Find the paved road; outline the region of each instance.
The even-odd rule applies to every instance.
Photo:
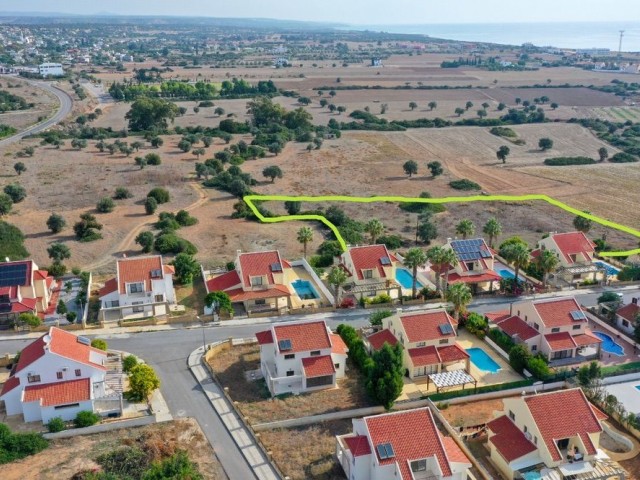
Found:
[[[228,432],[202,392],[196,380],[188,369],[187,360],[190,353],[203,344],[234,337],[241,338],[251,337],[255,332],[269,328],[264,323],[255,325],[192,327],[152,332],[130,333],[117,333],[99,336],[108,340],[110,348],[131,352],[144,358],[157,371],[162,383],[162,393],[174,417],[188,416],[196,418],[214,448],[223,467],[231,480],[255,478]],[[369,313],[359,309],[345,312],[306,315],[304,319],[323,318],[334,329],[339,323],[347,323],[355,327],[367,325]],[[483,313],[509,308],[510,301],[503,298],[479,299],[470,306],[475,311]],[[33,340],[1,340],[0,345],[0,354],[17,352]],[[594,305],[600,293],[584,293],[575,295],[580,304]],[[629,303],[632,297],[640,295],[640,289],[636,287],[619,290],[624,293],[624,302]],[[280,322],[292,318],[285,317],[273,319]]]
[[[58,110],[54,116],[43,122],[32,126],[10,137],[0,140],[0,148],[19,141],[25,136],[41,132],[56,124],[62,120],[71,112],[73,105],[73,100],[68,94],[51,83],[25,79],[20,79],[30,83],[51,93],[57,97],[60,104]]]

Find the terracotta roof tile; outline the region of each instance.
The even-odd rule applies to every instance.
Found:
[[[525,437],[524,433],[505,415],[503,415],[489,422],[487,426],[495,435],[489,436],[489,442],[493,444],[502,457],[509,463],[527,454],[537,450],[537,447]]]
[[[455,331],[445,335],[439,330],[439,325],[449,324],[453,327],[455,323],[445,310],[440,310],[410,314],[401,314],[400,319],[408,342],[416,342],[429,341],[443,338],[456,337]]]
[[[45,354],[44,347],[45,344],[43,339],[44,339],[45,334],[25,347],[21,352],[20,357],[17,364],[15,368],[16,373],[22,370],[37,360]]]
[[[259,344],[259,345],[272,344],[273,342],[273,338],[271,330],[268,330],[264,331],[256,332],[256,334],[255,335]]]
[[[151,273],[154,271],[159,271],[159,275],[158,279],[164,278],[164,271],[161,255],[143,257],[118,259],[117,268],[120,293],[126,293],[126,283],[144,282],[145,291],[151,291]]]
[[[239,254],[239,265],[242,276],[242,281],[245,287],[251,287],[250,277],[261,276],[267,276],[269,286],[275,284],[273,273],[271,270],[271,264],[280,264],[281,268],[285,267],[278,251],[274,251],[243,253]]]
[[[519,317],[515,315],[496,321],[498,328],[511,337],[516,336],[521,340],[526,341],[541,334]]]
[[[314,377],[332,375],[335,371],[335,370],[331,355],[320,356],[306,357],[302,359],[302,363],[305,377],[310,378]]]
[[[354,268],[359,280],[364,279],[362,270],[377,269],[378,273],[381,278],[386,278],[385,272],[381,262],[382,257],[386,257],[392,260],[390,255],[385,245],[368,245],[370,246],[354,247],[350,248],[348,252],[351,258]]]
[[[558,462],[562,459],[554,440],[572,437],[579,434],[584,441],[585,434],[601,432],[602,428],[600,422],[593,409],[580,388],[572,389],[528,396],[524,399],[547,447],[553,460]],[[586,442],[587,454],[596,454],[595,448],[591,442]],[[568,404],[572,408],[565,408]]]
[[[20,385],[20,381],[19,377],[16,376],[12,376],[7,379],[3,385],[2,391],[0,393],[0,397],[4,395],[12,390],[16,387]]]
[[[456,343],[456,344],[439,347],[437,347],[438,354],[440,357],[442,363],[446,363],[465,360],[471,356],[461,347]]]
[[[11,311],[13,313],[23,313],[36,312],[37,308],[36,304],[38,299],[21,298],[23,300],[10,303],[12,308]]]
[[[239,276],[236,270],[233,270],[206,281],[207,292],[222,291],[228,291],[234,288],[237,288],[241,286],[241,281]]]
[[[332,352],[339,355],[343,355],[347,354],[348,350],[347,346],[343,340],[338,334],[333,333],[330,335],[331,339],[332,348]]]
[[[384,343],[388,343],[391,347],[398,343],[397,339],[389,329],[384,329],[379,331],[368,336],[367,340],[373,349],[377,350],[381,349]]]
[[[471,461],[469,459],[464,453],[459,446],[452,437],[447,436],[443,436],[442,441],[448,458],[450,462],[462,463],[471,465]]]
[[[290,340],[292,345],[292,349],[287,351],[291,353],[331,348],[331,344],[325,321],[314,321],[304,323],[281,325],[273,326],[274,338],[275,343],[281,340]]]
[[[548,328],[559,327],[578,324],[582,322],[587,322],[586,318],[582,320],[574,320],[569,312],[576,311],[582,311],[579,305],[574,298],[568,298],[564,299],[555,299],[550,301],[545,300],[532,303],[545,327]]]
[[[381,460],[375,452],[378,463],[382,465],[397,463],[399,467],[403,480],[409,480],[413,478],[408,461],[435,456],[442,471],[444,477],[452,476],[452,472],[441,436],[436,426],[429,408],[420,408],[412,410],[394,413],[383,414],[364,418],[371,443],[374,449],[381,444],[390,443],[395,453],[395,457]]]
[[[588,330],[585,334],[579,334],[572,337],[577,346],[593,345],[594,344],[602,343],[602,339],[591,334]]]
[[[587,260],[591,260],[595,251],[595,244],[582,232],[571,232],[551,235],[553,240],[565,258],[567,262],[571,264],[574,263],[569,256],[572,254],[576,254],[580,253],[584,255]]]
[[[266,289],[245,291],[241,289],[228,290],[226,292],[229,296],[232,302],[239,302],[249,300],[265,298],[265,299],[291,296],[291,294],[285,285],[276,285],[272,288]]]
[[[551,352],[573,349],[577,347],[576,343],[573,339],[569,332],[559,332],[557,333],[547,334],[543,337],[549,345]]]
[[[105,284],[99,291],[99,297],[103,297],[118,290],[118,286],[117,279],[115,278],[111,278],[105,282]]]
[[[491,321],[495,323],[497,323],[502,320],[503,320],[512,316],[509,310],[502,310],[504,311],[500,311],[487,313],[484,315]]]
[[[631,303],[619,308],[616,312],[616,314],[630,322],[634,323],[636,319],[640,314],[640,306],[637,304]]]
[[[473,275],[466,275],[462,276],[457,273],[451,273],[449,276],[449,283],[454,283],[458,282],[467,283],[475,283],[493,281],[499,281],[503,278],[500,275],[493,271],[489,271],[481,274]]]
[[[23,402],[28,402],[41,401],[41,406],[54,406],[75,403],[91,399],[91,387],[89,378],[80,379],[39,385],[30,385],[25,387],[23,397]]]
[[[343,439],[351,453],[353,457],[357,457],[371,454],[371,449],[368,440],[367,436],[363,435],[358,435],[354,436],[348,436],[343,438]]]
[[[427,366],[432,365],[436,365],[441,363],[441,359],[435,346],[428,346],[416,348],[408,349],[408,353],[414,367]]]
[[[6,287],[0,287],[0,295],[6,295],[8,296],[10,300],[16,299],[18,295],[18,286],[8,286]]]

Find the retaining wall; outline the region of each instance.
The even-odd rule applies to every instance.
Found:
[[[68,438],[83,435],[88,435],[115,430],[119,429],[137,427],[156,423],[156,418],[154,414],[142,417],[126,420],[110,422],[83,428],[76,428],[54,433],[47,433],[43,434],[43,438],[52,439]]]

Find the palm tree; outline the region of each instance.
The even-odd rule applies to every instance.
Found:
[[[458,259],[453,249],[443,249],[443,254],[442,259],[443,265],[446,269],[445,273],[444,286],[444,292],[446,293],[448,287],[449,271],[450,270],[449,266],[455,265],[458,261]]]
[[[408,250],[404,260],[404,264],[408,267],[412,269],[412,298],[416,299],[417,289],[417,271],[418,267],[423,265],[427,262],[427,257],[424,251],[419,248],[415,247]]]
[[[530,254],[527,246],[523,243],[514,243],[505,247],[501,253],[507,261],[513,264],[515,271],[515,284],[518,285],[518,274],[520,269],[526,267],[529,262]]]
[[[467,219],[462,219],[455,229],[455,233],[462,235],[463,239],[465,239],[469,236],[472,236],[475,232],[475,226],[471,220]]]
[[[337,308],[339,304],[339,297],[340,289],[346,282],[348,278],[347,273],[341,268],[335,265],[331,270],[328,275],[328,283],[335,288],[335,307]]]
[[[434,246],[426,251],[427,258],[433,267],[436,267],[438,271],[434,270],[435,278],[435,285],[438,291],[441,291],[442,289],[440,282],[440,267],[443,263],[442,258],[443,258],[444,250],[441,246]]]
[[[312,241],[313,237],[313,232],[311,228],[306,226],[299,229],[297,233],[297,241],[303,245],[304,257],[306,260],[307,250],[307,244]]]
[[[483,228],[483,233],[489,237],[489,246],[493,249],[493,243],[502,232],[502,227],[495,217],[489,219]]]
[[[384,225],[377,219],[371,219],[365,226],[363,230],[371,236],[371,245],[375,244],[378,237],[383,233],[384,229]]]
[[[542,250],[536,261],[540,270],[543,272],[543,286],[547,287],[548,277],[549,273],[553,272],[559,264],[559,259],[557,255],[550,250]]]
[[[464,283],[458,282],[452,285],[448,290],[446,294],[446,300],[454,305],[454,318],[458,320],[460,312],[464,312],[467,305],[471,303],[472,299],[471,291],[468,285]]]

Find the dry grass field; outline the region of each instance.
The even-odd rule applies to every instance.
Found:
[[[38,122],[38,118],[42,117],[47,118],[51,116],[58,106],[58,102],[55,96],[16,77],[0,76],[0,88],[7,91],[12,94],[22,97],[29,103],[34,103],[33,107],[26,110],[20,110],[0,113],[0,124],[6,124],[20,130]],[[9,84],[14,85],[20,85],[17,87],[7,88]]]

